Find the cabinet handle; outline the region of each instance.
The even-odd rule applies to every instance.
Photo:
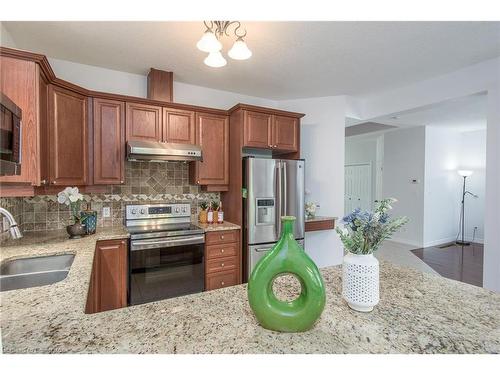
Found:
[[[221,263],[221,267],[224,267],[225,264],[223,263]]]
[[[197,184],[200,184],[200,181],[198,179]]]
[[[224,281],[221,281],[221,286],[224,286],[225,285]]]
[[[47,180],[43,179],[43,181],[42,179],[40,183],[42,184],[40,185],[46,185],[47,184]]]
[[[224,249],[221,249],[221,253],[224,253]]]
[[[53,182],[52,180],[52,184],[56,184],[57,183],[55,179]]]
[[[224,236],[222,235],[220,237],[222,241],[224,238]]]
[[[123,184],[124,184],[124,180],[121,180],[120,183]]]

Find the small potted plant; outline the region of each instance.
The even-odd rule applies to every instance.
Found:
[[[342,295],[352,309],[363,312],[372,311],[379,301],[379,262],[373,255],[380,245],[408,221],[407,217],[399,217],[391,219],[387,211],[392,209],[391,204],[397,201],[393,198],[387,198],[378,202],[373,212],[367,211],[362,211],[358,208],[343,218],[344,228],[336,230],[347,252],[343,259],[342,274]]]
[[[198,215],[198,219],[200,223],[205,224],[207,223],[207,215],[208,203],[206,202],[201,202],[199,206],[200,208],[199,214]]]
[[[71,215],[74,221],[74,224],[68,225],[66,229],[71,239],[81,238],[86,233],[85,226],[81,223],[84,218],[80,210],[83,199],[83,195],[79,191],[77,187],[66,187],[64,190],[58,193],[57,199],[60,204],[65,204],[70,207]]]

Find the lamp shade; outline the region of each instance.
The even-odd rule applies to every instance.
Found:
[[[227,63],[226,59],[225,59],[219,51],[215,51],[217,52],[210,52],[208,56],[204,59],[204,63],[209,66],[212,67],[221,67],[226,65]]]
[[[464,177],[468,177],[472,175],[473,173],[473,171],[471,170],[458,170],[457,172],[460,176]]]
[[[236,60],[244,60],[250,58],[252,55],[252,53],[242,38],[238,38],[235,42],[232,47],[228,52],[229,57]]]
[[[203,35],[196,45],[198,49],[204,52],[210,52],[208,53],[220,51],[222,49],[222,45],[215,35],[211,30],[207,30]]]

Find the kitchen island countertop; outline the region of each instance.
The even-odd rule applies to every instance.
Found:
[[[246,285],[242,285],[89,315],[84,312],[96,239],[126,238],[129,234],[119,229],[101,229],[97,235],[69,241],[65,233],[55,232],[28,234],[22,240],[1,245],[1,259],[69,252],[77,254],[67,278],[52,285],[0,293],[1,330],[3,351],[7,353],[61,353],[65,352],[102,353],[496,353],[500,352],[500,295],[474,286],[382,262],[381,267],[381,301],[371,314],[351,311],[341,297],[341,269],[337,266],[322,269],[326,290],[327,299],[324,312],[312,330],[302,333],[279,333],[266,330],[258,325],[247,302]],[[276,287],[284,296],[292,291],[282,283]]]

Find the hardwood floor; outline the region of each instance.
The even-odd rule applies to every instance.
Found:
[[[442,276],[452,279],[478,286],[482,286],[483,270],[483,244],[472,243],[470,246],[461,246],[453,243],[450,244],[412,250],[414,254],[436,271]]]

